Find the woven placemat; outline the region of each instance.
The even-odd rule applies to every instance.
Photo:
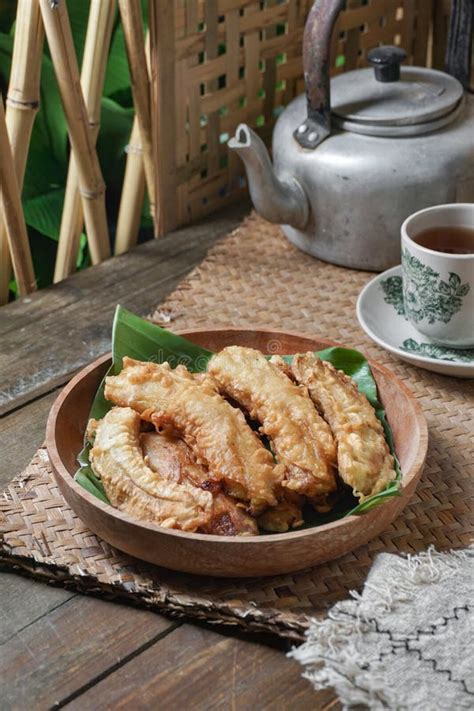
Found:
[[[153,319],[173,329],[202,326],[262,326],[297,330],[355,347],[394,370],[420,401],[430,427],[430,446],[426,467],[412,502],[385,533],[343,558],[299,573],[263,579],[225,580],[195,577],[149,566],[116,551],[89,531],[65,504],[54,482],[45,450],[40,449],[26,470],[10,484],[0,501],[0,563],[28,574],[84,591],[128,600],[160,611],[222,623],[237,624],[248,630],[262,630],[295,639],[301,638],[311,616],[321,616],[330,604],[347,596],[349,589],[360,589],[375,555],[381,551],[414,553],[434,544],[439,550],[466,547],[473,536],[473,459],[474,383],[430,373],[397,360],[367,339],[356,322],[355,303],[360,289],[374,275],[332,266],[313,259],[287,243],[279,229],[252,215],[240,228],[217,245],[203,263],[155,313]]]

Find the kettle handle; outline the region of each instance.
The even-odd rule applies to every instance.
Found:
[[[307,118],[294,132],[294,137],[301,147],[308,149],[314,149],[326,138],[330,135],[331,127],[330,86],[329,56],[332,33],[336,20],[345,3],[345,0],[315,0],[307,19],[304,32],[303,45],[303,58],[305,85],[307,100]]]
[[[470,86],[472,55],[472,39],[474,27],[474,5],[472,0],[454,0],[451,9],[448,38],[445,60],[445,71],[459,80],[465,90],[472,92],[474,91]]]

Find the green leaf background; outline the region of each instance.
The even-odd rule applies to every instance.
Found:
[[[41,103],[33,128],[22,196],[24,212],[31,246],[34,265],[39,287],[44,287],[52,282],[63,204],[69,157],[68,132],[54,71],[47,44],[45,39],[41,76]],[[107,189],[106,195],[109,230],[113,240],[118,212],[126,158],[125,149],[129,140],[134,113],[127,58],[119,15],[116,11],[106,74],[101,110],[101,123],[97,146],[98,155]],[[0,0],[0,93],[6,98],[11,67],[16,9],[16,0]],[[80,67],[86,36],[90,0],[66,0],[78,61]],[[150,237],[152,224],[146,204],[143,209],[139,241]],[[86,238],[83,233],[77,263],[79,270],[90,263]],[[145,28],[147,23],[147,0],[141,0]],[[12,296],[18,293],[14,279],[11,283]]]
[[[128,311],[121,306],[117,306],[112,329],[112,363],[96,394],[90,413],[90,418],[101,419],[113,406],[104,398],[105,377],[118,374],[122,368],[122,361],[125,356],[144,361],[162,362],[168,361],[172,367],[183,363],[191,372],[200,372],[206,370],[207,364],[212,355],[211,351],[207,350]],[[384,491],[367,498],[363,503],[358,503],[356,498],[349,493],[341,498],[334,510],[325,515],[316,513],[311,507],[307,506],[304,511],[305,524],[303,529],[354,514],[362,514],[382,503],[387,498],[399,495],[401,471],[394,449],[393,434],[385,416],[385,412],[378,398],[377,387],[368,363],[363,354],[353,349],[333,347],[316,353],[323,360],[327,361],[350,376],[375,409],[376,414],[382,423],[389,448],[395,459],[397,479],[389,484]],[[88,491],[107,503],[108,501],[100,480],[93,471],[89,460],[90,442],[86,441],[84,448],[78,456],[80,467],[75,478]],[[286,361],[291,363],[293,355],[283,356]]]

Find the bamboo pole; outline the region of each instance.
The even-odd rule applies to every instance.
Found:
[[[8,243],[15,276],[20,295],[25,295],[36,289],[36,283],[26,227],[22,208],[19,188],[6,125],[3,103],[0,98],[0,189]]]
[[[39,0],[43,21],[67,122],[70,141],[75,157],[87,235],[92,261],[95,265],[110,256],[110,250],[105,203],[105,187],[91,132],[89,126],[86,106],[80,83],[79,72],[65,0]]]
[[[143,160],[143,149],[141,141],[140,130],[137,115],[135,115],[129,143],[127,150],[127,158],[119,209],[115,240],[115,256],[124,253],[137,243],[142,209],[145,193],[145,178]],[[146,35],[145,46],[148,74],[150,70],[149,62],[150,56],[149,33]],[[149,210],[152,211],[152,205]]]
[[[147,58],[147,52],[144,39],[143,24],[141,12],[141,4],[139,0],[118,0],[124,35],[129,65],[133,98],[140,134],[143,156],[143,161],[146,181],[150,204],[150,211],[154,221],[155,237],[159,234],[155,210],[155,172],[152,137],[151,106],[151,92]]]
[[[23,185],[26,164],[32,129],[36,114],[39,107],[41,62],[44,39],[44,34],[39,5],[31,0],[18,0],[11,72],[6,103],[7,107],[5,119],[20,193]],[[6,230],[3,220],[0,218],[0,305],[7,302],[11,275],[11,260]]]
[[[95,147],[99,130],[101,101],[115,12],[115,0],[91,0],[81,74],[81,85],[87,109],[89,125],[93,143]],[[79,247],[80,236],[83,228],[83,214],[80,194],[78,188],[78,173],[73,150],[70,157],[64,202],[54,276],[54,282],[61,281],[74,271]]]
[[[135,116],[128,148],[126,165],[121,197],[116,232],[114,254],[118,255],[126,252],[137,243],[142,208],[145,192],[145,179],[140,132],[137,117]]]
[[[153,112],[153,142],[155,173],[155,190],[154,199],[156,216],[155,229],[158,235],[166,234],[176,226],[178,213],[176,181],[176,149],[175,104],[176,98],[175,75],[175,2],[159,2],[155,0],[149,3],[150,64],[151,100]]]

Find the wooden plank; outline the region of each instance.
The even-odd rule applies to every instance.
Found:
[[[51,406],[58,393],[58,389],[51,393],[36,400],[8,415],[2,419],[0,443],[0,491],[4,488],[6,484],[24,469],[31,459],[37,449],[44,442],[47,417]]]
[[[54,609],[70,600],[76,594],[66,590],[43,585],[11,573],[2,572],[0,576],[0,597],[1,601],[0,610],[0,646],[14,636],[19,634],[29,626]]]
[[[74,695],[77,690],[93,684],[95,679],[119,666],[176,627],[175,623],[151,612],[132,610],[128,607],[87,597],[77,596],[52,610],[48,615],[27,626],[0,646],[0,656],[2,687],[1,707],[6,711],[23,711],[27,709],[47,709]]]
[[[209,247],[220,237],[234,229],[251,207],[246,202],[213,215],[198,223],[178,230],[157,241],[150,241],[132,250],[127,254],[102,265],[91,267],[72,276],[63,284],[49,287],[0,309],[0,335],[2,346],[4,337],[11,332],[34,325],[38,320],[54,311],[61,311],[70,304],[83,297],[87,297],[89,290],[96,284],[94,298],[115,280],[125,279],[127,273],[134,274],[141,269],[146,262],[151,262],[156,270],[153,274],[146,274],[146,279],[155,278],[154,282],[146,284],[147,288],[158,288],[161,278],[168,273],[178,271],[173,266],[173,260],[178,258],[185,262],[186,252],[189,252],[188,271],[199,261],[199,245],[204,256]],[[151,308],[156,305],[160,292],[155,292],[149,296],[144,308]],[[137,286],[133,283],[124,285],[133,293]],[[28,335],[26,329],[22,333],[25,339]],[[165,262],[163,266],[158,260]]]
[[[62,282],[0,309],[0,415],[5,413],[65,382],[73,372],[109,349],[112,318],[117,302],[141,314],[147,314],[164,299],[187,273],[203,259],[209,247],[220,237],[235,228],[249,207],[247,203],[231,208],[200,223],[177,231],[160,240],[147,242],[126,255],[120,256],[79,273]]]
[[[229,711],[256,709],[260,711],[305,711],[310,708],[322,710],[336,699],[331,691],[316,693],[301,675],[302,669],[299,664],[286,658],[282,651],[253,642],[224,636],[200,627],[184,625],[137,656],[119,670],[113,672],[65,707],[70,711],[92,711],[128,709],[181,709],[185,711]]]

